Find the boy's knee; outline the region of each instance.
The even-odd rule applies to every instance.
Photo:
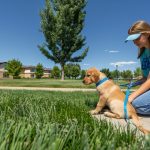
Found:
[[[150,104],[147,104],[143,106],[144,105],[140,106],[136,101],[134,102],[133,100],[132,104],[138,114],[145,115],[150,115]]]
[[[131,103],[134,108],[137,108],[139,106],[137,102],[136,101],[132,101],[132,103]]]

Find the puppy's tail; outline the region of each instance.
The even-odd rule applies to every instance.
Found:
[[[141,132],[143,132],[145,135],[150,134],[150,131],[144,128],[143,127],[140,123],[139,119],[137,115],[138,114],[134,114],[130,117],[133,119],[133,122]]]

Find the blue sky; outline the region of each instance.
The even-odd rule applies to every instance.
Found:
[[[119,70],[124,70],[128,69],[135,70],[136,67],[140,67],[139,59],[137,61],[137,49],[132,42],[124,43],[124,41],[127,36],[127,30],[135,21],[140,20],[144,20],[150,23],[150,18],[149,11],[150,1],[146,0],[105,0],[88,0],[88,3],[86,7],[86,11],[85,26],[82,35],[86,36],[86,45],[90,48],[87,56],[80,64],[82,69],[86,69],[90,67],[97,67],[98,69],[107,68],[114,70],[117,63],[119,66]],[[44,43],[44,37],[40,29],[40,18],[39,13],[42,8],[44,8],[44,0],[0,0],[0,62],[7,61],[14,58],[19,60],[25,65],[37,65],[38,63],[42,63],[44,67],[52,68],[55,64],[50,60],[43,56],[37,47],[37,45]]]

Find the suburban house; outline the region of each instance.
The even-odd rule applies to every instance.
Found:
[[[22,78],[35,78],[36,76],[35,77],[36,66],[23,66],[21,71],[20,76]],[[5,78],[8,77],[6,78],[10,77],[7,75],[7,70],[5,70],[5,65],[6,67],[7,62],[0,62],[0,78]],[[51,69],[49,68],[44,68],[44,74],[42,78],[49,78],[51,71]]]
[[[6,62],[0,62],[0,78],[5,78],[6,76],[6,74],[4,74],[8,71],[5,70],[5,65],[8,63]]]
[[[36,66],[23,66],[22,68],[21,75],[20,73],[21,78],[36,78],[35,74],[36,68]],[[44,68],[44,76],[43,74],[42,78],[49,78],[51,71],[51,69],[49,68]]]

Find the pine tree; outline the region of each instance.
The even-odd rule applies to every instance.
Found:
[[[74,55],[74,53],[81,50],[84,45],[85,47],[85,37],[81,36],[81,32],[84,26],[84,22],[85,16],[86,13],[84,9],[86,5],[86,0],[45,0],[45,8],[40,12],[41,20],[41,28],[43,33],[45,37],[46,42],[42,45],[38,46],[41,52],[49,59],[53,61],[57,64],[57,63],[60,64],[62,73],[62,80],[64,80],[64,67],[67,62],[80,62],[84,59],[87,54],[89,48],[85,48],[82,53],[78,55]]]

